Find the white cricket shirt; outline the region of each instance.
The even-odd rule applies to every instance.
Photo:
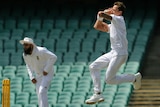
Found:
[[[112,16],[111,24],[109,24],[109,32],[108,32],[110,35],[111,48],[113,52],[114,50],[115,54],[116,55],[128,55],[128,41],[126,37],[126,27],[125,23],[124,18],[123,16],[117,16],[112,14],[111,16]]]
[[[34,45],[33,51],[31,55],[25,55],[23,52],[23,57],[26,64],[27,69],[29,76],[31,80],[34,78],[38,78],[43,76],[43,71],[44,71],[48,72],[48,76],[49,74],[52,78],[53,74],[53,66],[57,59],[57,56],[45,48],[43,47],[36,46]],[[35,74],[37,75],[34,75]]]

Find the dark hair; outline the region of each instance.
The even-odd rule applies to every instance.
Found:
[[[117,5],[120,12],[121,10],[124,14],[124,12],[126,8],[126,7],[123,2],[118,1],[113,3],[115,4],[113,5]]]

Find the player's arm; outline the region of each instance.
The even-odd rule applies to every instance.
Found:
[[[47,75],[50,70],[51,72],[51,69],[56,61],[57,61],[57,56],[48,50],[46,49],[43,50],[43,55],[46,59],[47,61],[46,62],[46,66],[44,68],[43,74],[46,75]]]
[[[108,24],[104,22],[103,21],[104,18],[109,18],[112,16],[108,17],[101,17],[105,15],[103,15],[104,13],[104,11],[99,11],[97,15],[97,19],[94,25],[94,28],[97,30],[104,32],[108,32],[109,30]],[[108,14],[108,16],[109,16],[109,15]]]
[[[109,15],[105,13],[100,13],[99,16],[102,17],[107,20],[110,21],[112,20],[112,17]]]
[[[98,20],[97,19],[94,25],[94,28],[97,30],[104,32],[108,32],[109,30],[108,24],[105,23],[105,22]]]

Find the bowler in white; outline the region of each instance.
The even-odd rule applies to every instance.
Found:
[[[94,94],[90,98],[85,101],[85,103],[90,104],[95,104],[95,103],[104,101],[104,99],[102,95],[101,85],[100,80],[101,82],[100,75],[100,71],[105,68],[106,68],[105,81],[108,84],[118,84],[130,82],[134,84],[133,85],[135,89],[139,89],[141,86],[141,79],[142,77],[140,73],[139,72],[135,74],[126,74],[116,75],[116,74],[121,66],[123,64],[127,61],[128,55],[128,42],[126,36],[127,33],[126,32],[125,19],[124,21],[123,13],[125,9],[125,5],[121,2],[118,1],[113,4],[113,7],[106,9],[103,11],[99,11],[97,15],[97,19],[94,25],[94,28],[97,30],[104,32],[109,33],[110,38],[111,48],[110,52],[107,53],[99,57],[92,63],[89,66],[90,71],[93,82],[94,88]],[[110,23],[109,24],[103,21],[105,20],[110,21]]]

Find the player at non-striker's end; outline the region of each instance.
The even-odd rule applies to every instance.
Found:
[[[94,94],[90,98],[85,101],[85,103],[90,104],[95,104],[95,103],[104,101],[104,99],[102,95],[101,85],[100,80],[101,82],[100,76],[100,72],[103,68],[107,68],[105,76],[105,82],[108,84],[118,84],[130,82],[133,83],[134,89],[139,89],[141,86],[141,79],[142,77],[140,73],[139,72],[135,74],[126,74],[116,75],[116,74],[118,70],[121,66],[123,64],[127,61],[128,55],[128,42],[126,36],[126,30],[125,21],[123,15],[125,8],[126,8],[123,2],[120,2],[118,1],[113,4],[113,7],[106,9],[103,11],[99,11],[97,15],[97,19],[94,25],[94,28],[97,30],[104,32],[109,33],[111,46],[111,51],[103,55],[98,58],[92,63],[91,63],[89,67],[91,73],[92,81],[93,79],[94,90]],[[103,20],[107,20],[111,22],[110,24],[105,23]]]
[[[44,47],[37,46],[31,38],[26,37],[22,40],[20,40],[20,42],[23,46],[24,51],[23,54],[23,58],[26,64],[26,66],[30,79],[31,80],[33,84],[35,84],[39,107],[49,107],[48,101],[48,97],[47,92],[51,83],[51,81],[54,75],[54,71],[53,67],[55,63],[57,60],[57,56],[46,48]]]

